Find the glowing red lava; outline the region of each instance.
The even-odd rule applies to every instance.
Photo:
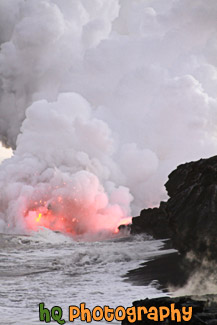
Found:
[[[38,201],[34,201],[30,206],[28,210],[25,214],[25,219],[27,228],[31,230],[36,231],[43,227],[50,229],[54,231],[59,231],[65,233],[69,233],[72,235],[79,235],[91,231],[100,231],[92,225],[99,223],[99,219],[91,223],[90,217],[91,213],[91,209],[85,209],[80,203],[78,206],[77,202],[69,201],[71,202],[63,201],[62,197],[58,197],[52,201],[52,204],[42,200]],[[117,234],[119,231],[118,227],[121,225],[127,225],[131,222],[132,217],[119,219],[115,224],[109,222],[110,218],[108,219],[106,224],[104,224],[104,230],[110,231],[112,233]]]
[[[78,220],[74,217],[69,220],[69,218],[67,218],[63,215],[62,215],[58,212],[49,204],[47,206],[47,202],[43,202],[42,201],[38,202],[34,202],[34,206],[29,208],[29,209],[25,215],[25,219],[27,226],[28,229],[36,231],[43,227],[50,229],[54,231],[60,231],[66,233],[76,234],[78,232],[77,229]],[[60,203],[61,202],[61,198],[59,198],[58,202]],[[39,205],[43,203],[45,205]]]

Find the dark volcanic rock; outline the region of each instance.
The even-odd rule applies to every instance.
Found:
[[[204,257],[217,260],[217,155],[208,159],[202,159],[198,161],[188,163],[181,165],[169,175],[169,180],[165,185],[170,199],[166,202],[161,202],[160,207],[152,209],[146,209],[142,210],[140,216],[133,218],[131,229],[132,234],[145,232],[158,239],[171,238],[172,244],[176,248],[182,253],[193,251],[197,257]]]
[[[187,297],[183,297],[173,298],[165,297],[153,299],[147,299],[133,302],[133,306],[137,307],[142,305],[148,309],[153,306],[158,308],[162,306],[169,307],[170,309],[171,304],[175,304],[175,308],[180,310],[182,313],[182,307],[187,307],[192,307],[192,315],[191,320],[187,322],[182,320],[181,322],[173,321],[171,319],[171,315],[164,321],[159,321],[156,323],[165,324],[181,324],[185,323],[193,325],[200,325],[204,324],[211,325],[217,325],[217,307],[216,296],[212,295],[208,296],[200,297],[199,301],[198,298]],[[142,321],[130,322],[127,318],[122,321],[122,325],[135,324],[155,324],[156,322],[147,318],[147,315],[143,314]]]
[[[183,256],[177,252],[173,252],[175,253],[170,253],[156,256],[147,262],[142,263],[138,268],[128,271],[125,277],[125,281],[139,286],[140,285],[146,286],[152,283],[152,285],[165,292],[169,292],[168,287],[182,287],[187,284],[188,279],[192,276],[192,272],[197,267],[196,262],[190,261]],[[210,273],[208,271],[208,276]]]
[[[161,202],[160,207],[151,209],[152,208],[142,210],[140,216],[141,217],[134,217],[132,221],[131,229],[131,233],[135,234],[136,233],[141,233],[145,232],[151,235],[157,239],[163,239],[170,238],[172,234],[172,230],[170,226],[169,227],[169,222],[168,213],[166,209],[166,204],[165,202]]]

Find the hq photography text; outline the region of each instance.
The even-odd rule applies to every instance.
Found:
[[[100,321],[104,320],[108,322],[112,322],[114,320],[118,321],[122,321],[127,318],[127,320],[131,323],[138,321],[140,321],[146,317],[149,320],[156,322],[162,322],[169,319],[178,323],[191,321],[192,316],[192,307],[188,306],[189,307],[176,308],[174,303],[169,306],[170,307],[162,306],[158,307],[152,306],[148,308],[144,306],[140,306],[136,307],[134,306],[126,308],[122,306],[119,306],[115,308],[111,308],[106,305],[103,307],[99,306],[95,306],[92,310],[86,307],[86,303],[81,303],[80,306],[72,305],[68,307],[68,321],[73,322],[78,319],[83,322],[89,323],[93,321]],[[61,307],[57,306],[52,307],[51,310],[45,307],[45,303],[39,303],[39,319],[41,322],[50,323],[51,321],[55,321],[59,324],[65,324],[66,322],[65,318],[63,318],[63,312]]]

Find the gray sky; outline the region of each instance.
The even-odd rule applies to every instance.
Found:
[[[11,156],[12,154],[12,150],[11,149],[7,149],[3,147],[2,146],[0,143],[0,163],[6,158],[12,157]]]

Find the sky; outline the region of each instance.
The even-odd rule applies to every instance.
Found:
[[[0,146],[0,164],[4,159],[9,158],[13,155],[11,154],[13,154],[11,149],[8,149],[4,147],[3,148],[1,144]]]

